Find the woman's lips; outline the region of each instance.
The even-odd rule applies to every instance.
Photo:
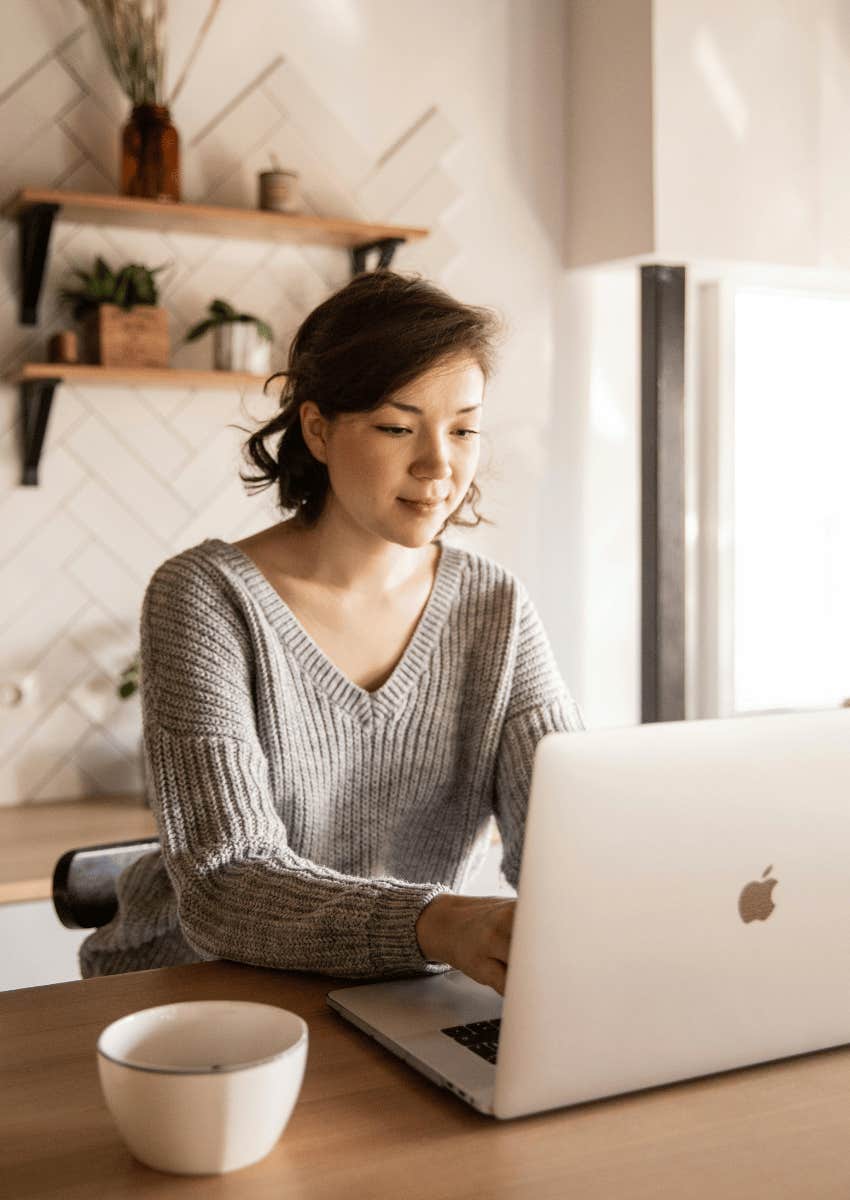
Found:
[[[430,512],[441,506],[445,501],[441,500],[429,502],[412,501],[399,497],[398,499],[408,507],[423,514]]]

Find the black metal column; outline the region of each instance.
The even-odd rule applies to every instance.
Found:
[[[684,402],[685,268],[656,265],[641,267],[641,722],[685,720],[685,475]]]

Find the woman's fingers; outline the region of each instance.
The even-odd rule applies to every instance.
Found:
[[[487,985],[493,988],[501,995],[504,996],[507,971],[506,964],[496,959],[492,958],[488,962],[486,972],[487,977],[484,981]]]
[[[494,924],[491,931],[490,946],[490,952],[492,956],[507,963],[512,935],[514,911],[514,902],[509,908],[498,914],[498,919]]]
[[[442,929],[441,940],[429,937],[424,917],[420,916],[416,931],[424,954],[436,960],[448,962],[482,984],[492,987],[499,995],[504,995],[516,900],[493,897],[474,897],[452,896],[451,899],[439,897],[424,909],[426,913],[444,899],[445,910],[440,913],[445,919]],[[420,923],[423,927],[420,935]]]

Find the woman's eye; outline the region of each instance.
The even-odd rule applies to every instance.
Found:
[[[396,436],[406,433],[413,432],[406,427],[390,426],[376,426],[377,430]],[[461,436],[461,440],[471,440],[472,436],[477,436],[479,431],[472,429],[462,429],[454,431]]]

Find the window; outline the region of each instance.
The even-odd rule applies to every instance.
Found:
[[[700,716],[839,706],[850,690],[850,294],[729,285],[701,291],[701,351],[714,365],[702,371],[700,439]]]

